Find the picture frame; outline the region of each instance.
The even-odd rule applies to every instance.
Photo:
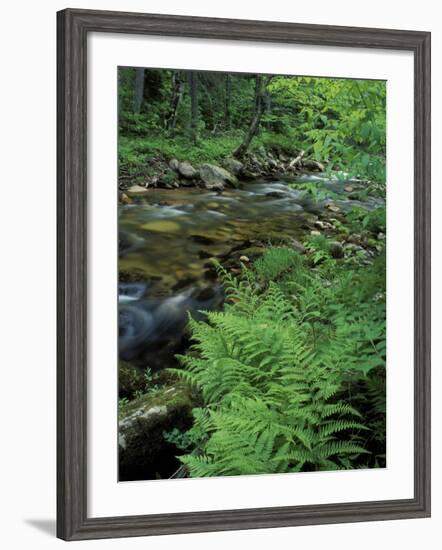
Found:
[[[240,20],[67,9],[57,13],[57,253],[57,378],[57,536],[65,540],[75,540],[293,526],[430,517],[430,146],[430,33],[425,32]],[[87,453],[87,354],[88,338],[87,267],[87,36],[92,32],[163,36],[341,47],[411,51],[414,57],[414,380],[414,498],[391,500],[308,505],[101,517],[87,517],[88,478]]]

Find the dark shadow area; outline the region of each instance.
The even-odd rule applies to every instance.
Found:
[[[25,523],[39,530],[44,533],[52,536],[56,536],[56,519],[24,519]]]

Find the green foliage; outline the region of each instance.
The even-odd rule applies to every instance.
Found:
[[[196,122],[191,118],[191,94],[188,71],[145,69],[144,93],[140,113],[134,113],[135,68],[119,68],[119,120],[120,134],[119,151],[120,165],[133,174],[146,170],[146,157],[160,154],[167,158],[174,157],[197,164],[204,162],[218,162],[230,155],[241,143],[255,113],[256,99],[255,95],[256,75],[198,72],[198,105]],[[343,171],[343,177],[356,176],[366,180],[385,182],[386,119],[386,86],[384,81],[357,80],[303,77],[273,76],[265,91],[266,100],[259,129],[251,144],[251,149],[257,152],[262,145],[267,150],[292,156],[302,149],[310,156],[324,163],[327,171]],[[182,93],[176,114],[176,122],[173,132],[168,126],[172,116],[175,95],[174,82],[178,74],[182,82]]]
[[[177,428],[173,428],[172,430],[163,432],[163,436],[166,441],[175,445],[179,449],[185,450],[189,448],[192,444],[193,440],[189,432],[183,432]]]
[[[137,399],[148,394],[155,393],[159,388],[156,377],[151,368],[147,366],[144,370],[142,376],[142,384],[134,393],[132,398]],[[125,402],[124,399],[120,399],[120,406],[124,409],[129,402]]]
[[[181,360],[183,367],[175,372],[199,390],[204,405],[193,410],[195,425],[185,433],[172,429],[163,436],[185,452],[181,458],[192,476],[285,472],[383,466],[385,462],[385,253],[379,233],[385,233],[385,209],[354,209],[334,222],[334,227],[344,237],[356,232],[379,256],[374,260],[362,247],[346,247],[344,259],[333,260],[330,241],[322,235],[305,239],[306,256],[302,257],[287,247],[271,247],[250,268],[244,267],[241,276],[233,276],[217,265],[227,293],[225,311],[208,313],[203,322],[189,321],[194,345]],[[119,73],[119,168],[133,182],[161,174],[161,183],[174,183],[177,175],[164,163],[173,157],[197,166],[206,162],[219,164],[242,144],[262,94],[262,116],[248,150],[263,160],[266,151],[286,162],[304,150],[306,156],[322,162],[326,172],[346,181],[353,176],[364,181],[364,188],[349,192],[348,198],[364,200],[370,195],[385,196],[386,102],[386,82],[303,77],[274,76],[259,94],[256,75],[196,72],[197,100],[187,71],[145,69],[142,99],[135,89],[135,68],[120,68]],[[295,184],[317,201],[334,195],[314,183]],[[135,396],[157,391],[155,376],[147,369]],[[129,400],[121,398],[119,407],[126,408]]]
[[[180,161],[188,161],[196,166],[205,162],[214,163],[219,163],[230,154],[233,149],[240,143],[240,138],[236,136],[225,135],[216,137],[206,140],[200,140],[196,143],[190,143],[188,137],[176,137],[172,140],[165,137],[157,136],[136,139],[124,136],[120,136],[119,151],[120,166],[127,169],[132,173],[142,172],[146,173],[148,161],[153,157],[160,156],[166,158],[176,158]]]
[[[327,161],[329,169],[346,171],[351,175],[377,181],[385,181],[386,119],[385,115],[386,97],[386,87],[384,81],[353,80],[304,77],[293,78],[280,76],[273,79],[269,87],[276,102],[273,113],[280,112],[284,117],[290,105],[295,106],[295,112],[292,116],[292,125],[296,127],[301,148],[312,153],[317,160]]]
[[[276,279],[289,270],[295,270],[300,267],[301,261],[300,257],[293,249],[282,247],[272,247],[267,250],[266,253],[257,260],[254,265],[254,273],[261,279],[265,281],[271,281]]]
[[[307,251],[310,252],[310,256],[314,264],[316,265],[325,260],[329,258],[330,252],[330,242],[325,236],[321,234],[322,235],[311,235],[306,238],[304,242],[304,245]]]
[[[118,402],[118,408],[120,413],[126,409],[130,402],[130,400],[126,397],[122,398],[120,398]]]
[[[346,221],[351,231],[360,231],[361,228],[373,233],[385,232],[386,226],[386,209],[385,208],[378,208],[372,211],[368,211],[362,208],[354,208],[346,214]]]
[[[289,188],[290,187],[297,190],[302,190],[309,194],[315,201],[320,201],[326,199],[331,199],[340,198],[339,194],[332,191],[323,187],[320,182],[300,182],[302,183],[289,184]]]
[[[385,303],[379,293],[382,263],[349,272],[344,263],[329,258],[314,270],[308,269],[301,257],[288,248],[270,248],[252,269],[244,268],[244,276],[236,278],[225,273],[228,302],[223,312],[209,312],[205,322],[189,321],[194,343],[191,353],[180,357],[184,369],[174,371],[201,392],[206,407],[194,409],[195,424],[187,434],[188,453],[180,457],[192,476],[232,475],[338,469],[381,465],[385,438],[385,392],[380,381],[385,380]]]
[[[257,151],[262,145],[267,151],[282,152],[290,156],[295,156],[299,151],[299,137],[294,129],[287,124],[283,133],[278,133],[274,131],[264,130],[255,138],[253,145],[253,150]]]

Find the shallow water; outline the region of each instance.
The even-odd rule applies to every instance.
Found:
[[[163,346],[175,341],[178,345],[185,330],[188,312],[196,315],[199,310],[219,308],[222,304],[222,292],[216,279],[211,259],[216,258],[222,263],[245,254],[252,256],[268,244],[276,244],[289,238],[302,240],[312,222],[312,214],[322,211],[330,201],[324,199],[315,203],[305,191],[290,188],[285,181],[245,183],[241,189],[227,189],[221,194],[193,187],[173,189],[149,189],[145,196],[135,198],[132,204],[120,206],[119,216],[120,326],[120,357],[131,360],[152,352],[156,346]],[[317,176],[309,180],[343,195],[341,200],[333,200],[343,210],[362,204],[357,201],[350,201],[345,197],[344,188],[345,182],[319,182]],[[366,207],[373,207],[368,200]]]
[[[135,269],[140,272],[151,285],[151,292],[158,295],[167,294],[175,287],[190,281],[197,284],[203,282],[209,258],[226,256],[234,247],[246,241],[278,241],[288,236],[299,238],[308,215],[300,203],[303,193],[288,188],[284,183],[253,183],[242,189],[225,190],[222,195],[194,188],[167,189],[152,189],[147,196],[138,198],[134,204],[121,206],[119,214],[120,226],[120,270],[123,274]]]

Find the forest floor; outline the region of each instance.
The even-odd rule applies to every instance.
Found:
[[[240,160],[233,157],[232,152],[237,144],[238,138],[222,136],[197,141],[194,146],[184,139],[167,140],[163,138],[145,140],[128,138],[120,138],[120,154],[119,187],[121,191],[127,190],[130,186],[137,185],[141,187],[163,187],[168,188],[192,185],[200,185],[207,187],[213,185],[215,179],[220,189],[222,184],[236,184],[236,179],[250,180],[284,174],[285,176],[314,171],[324,171],[324,165],[317,161],[309,158],[304,151],[296,150],[290,142],[279,143],[275,136],[264,135],[261,140],[257,140],[252,150],[244,155]],[[224,172],[214,179],[213,173],[208,175],[199,168],[207,166],[216,166],[229,172],[230,176]]]

